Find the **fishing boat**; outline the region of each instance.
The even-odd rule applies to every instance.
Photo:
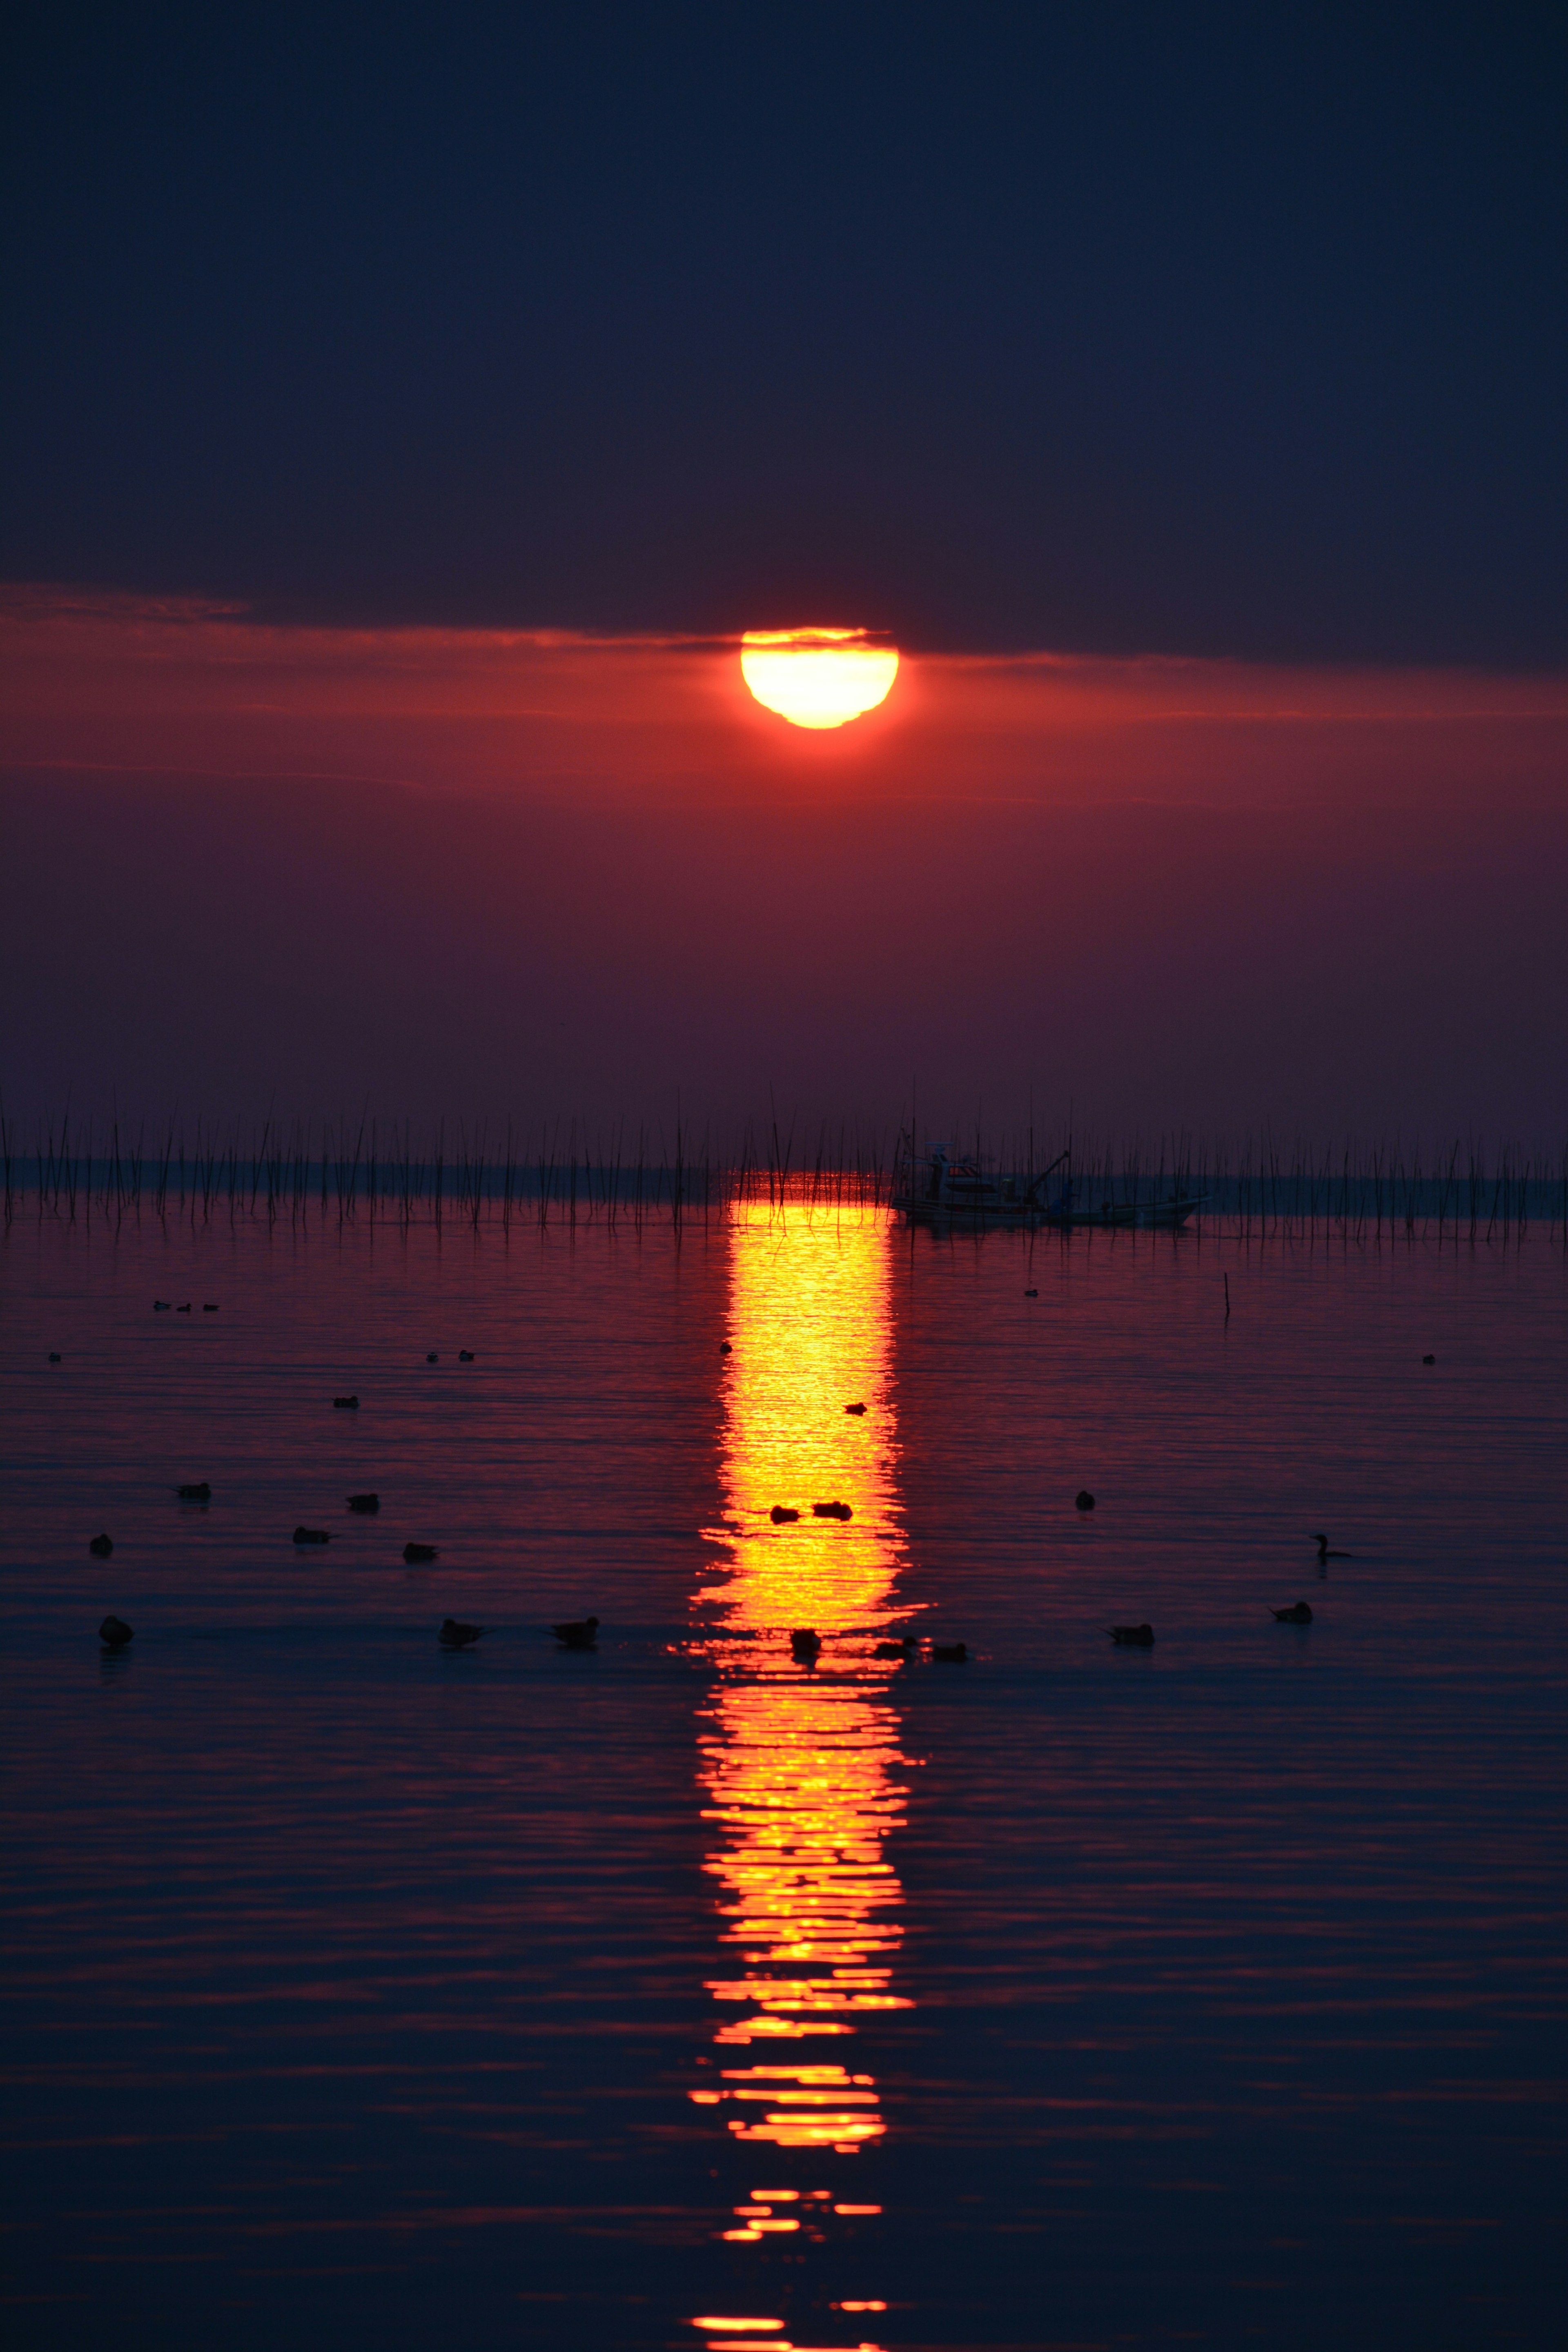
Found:
[[[1179,1190],[1174,1195],[1140,1205],[1137,1214],[1137,1223],[1143,1228],[1171,1231],[1183,1230],[1194,1212],[1203,1206],[1210,1196],[1206,1194],[1194,1195]]]
[[[895,1160],[891,1206],[912,1223],[1028,1223],[1070,1229],[1130,1227],[1137,1219],[1136,1204],[1107,1201],[1099,1207],[1078,1206],[1070,1173],[1070,1147],[1036,1174],[988,1172],[976,1154],[951,1155],[947,1144],[928,1140],[922,1155],[916,1154],[911,1135],[903,1133]],[[1066,1170],[1054,1200],[1047,1194],[1047,1181],[1059,1170]]]

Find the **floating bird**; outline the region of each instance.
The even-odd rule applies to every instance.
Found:
[[[571,1650],[587,1650],[595,1647],[600,1621],[595,1614],[592,1614],[583,1621],[563,1622],[553,1625],[552,1629],[559,1643]]]
[[[301,1525],[295,1528],[292,1539],[297,1546],[325,1544],[331,1540],[330,1533],[324,1530],[313,1529]]]
[[[770,1511],[770,1517],[773,1523],[778,1525],[797,1522],[801,1515],[798,1509],[780,1505],[774,1505]]]
[[[185,1302],[175,1309],[175,1311],[189,1314],[192,1310],[192,1306],[191,1302]]]
[[[793,1656],[797,1663],[809,1667],[816,1664],[823,1646],[821,1637],[812,1629],[796,1629],[790,1633],[790,1644]]]
[[[469,1648],[481,1638],[485,1629],[448,1617],[444,1621],[439,1632],[438,1639],[441,1645],[448,1650],[462,1650]]]
[[[1152,1627],[1147,1623],[1135,1626],[1116,1626],[1109,1629],[1110,1638],[1119,1646],[1152,1647],[1154,1643],[1154,1636]]]
[[[350,1495],[346,1499],[351,1511],[364,1514],[378,1512],[381,1499],[376,1492]]]
[[[51,1351],[48,1357],[49,1363],[59,1363],[63,1359],[59,1353]]]
[[[210,1500],[212,1489],[208,1481],[181,1485],[176,1490],[179,1499],[204,1502]]]
[[[838,1499],[824,1503],[820,1502],[813,1504],[813,1515],[816,1517],[848,1521],[853,1516],[851,1507]]]
[[[203,1307],[204,1313],[219,1312],[219,1305],[216,1302],[205,1302]]]
[[[426,1363],[435,1363],[439,1360],[438,1356],[436,1352],[430,1352],[426,1354]]]
[[[92,1556],[105,1559],[111,1555],[113,1549],[112,1541],[107,1533],[101,1533],[89,1540],[88,1549]]]
[[[1023,1295],[1028,1298],[1038,1297],[1038,1290],[1035,1287],[1026,1287]]]
[[[110,1651],[119,1653],[133,1639],[133,1628],[111,1612],[102,1620],[99,1629],[100,1640]]]
[[[153,1303],[153,1311],[170,1311],[171,1302],[155,1299]]]
[[[854,1416],[863,1416],[867,1411],[866,1403],[858,1402],[845,1405],[844,1411],[847,1414]]]
[[[1096,1507],[1096,1497],[1087,1490],[1080,1490],[1075,1499],[1076,1508],[1081,1512],[1091,1512]]]
[[[1353,1558],[1349,1551],[1330,1549],[1326,1534],[1312,1530],[1310,1538],[1317,1543],[1320,1563],[1331,1559],[1342,1559]]]
[[[732,1353],[731,1342],[721,1341],[719,1352],[722,1355],[728,1355]]]
[[[1288,1607],[1272,1609],[1271,1613],[1278,1622],[1297,1624],[1310,1624],[1313,1619],[1313,1612],[1310,1605],[1303,1601]]]
[[[474,1351],[462,1349],[459,1352],[459,1362],[470,1362],[475,1360]]]
[[[1423,1355],[1422,1361],[1425,1366],[1435,1366],[1436,1360],[1434,1353],[1428,1353]]]
[[[432,1545],[410,1541],[405,1545],[403,1556],[405,1564],[429,1564],[438,1557],[437,1548]]]
[[[934,1662],[966,1663],[968,1655],[966,1643],[960,1642],[956,1643],[944,1645],[932,1643],[931,1656]]]
[[[360,1402],[357,1394],[333,1397],[332,1402],[334,1409],[348,1409],[358,1410]]]
[[[914,1636],[907,1636],[900,1640],[888,1640],[876,1644],[873,1653],[874,1657],[907,1660],[916,1654],[919,1643]]]

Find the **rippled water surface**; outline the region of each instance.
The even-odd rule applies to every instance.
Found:
[[[1148,1236],[938,1238],[801,1202],[670,1224],[465,1230],[13,1222],[0,1245],[0,1601],[5,1622],[4,2277],[10,2340],[29,2347],[639,2347],[1542,2346],[1562,2340],[1568,2058],[1568,1277],[1561,1247]],[[559,1649],[549,1626],[596,1612],[596,1650]],[[438,1646],[449,1613],[487,1629],[470,1652]],[[110,1608],[136,1628],[118,1658],[95,1633]],[[1108,1626],[1148,1621],[1152,1649],[1114,1648]]]

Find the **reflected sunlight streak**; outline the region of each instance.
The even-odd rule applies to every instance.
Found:
[[[723,1573],[701,1595],[719,1618],[710,1651],[717,1678],[700,1738],[707,1818],[722,1834],[706,1866],[722,1887],[723,1937],[738,1964],[707,1989],[737,2011],[715,2035],[722,2049],[768,2053],[766,2061],[723,2069],[721,2091],[695,2095],[727,2106],[729,2129],[740,2140],[850,2154],[887,2130],[873,2076],[821,2055],[786,2057],[784,2044],[852,2035],[866,2014],[911,2006],[891,1990],[902,1889],[884,1850],[888,1832],[905,1816],[898,1717],[888,1691],[898,1664],[870,1654],[889,1631],[902,1539],[896,1516],[889,1328],[889,1233],[879,1216],[737,1203],[730,1224],[731,1305],[724,1442]],[[793,1661],[789,1632],[812,1625],[825,1644],[815,1668]],[[814,1501],[847,1503],[848,1518],[814,1518]],[[769,1513],[780,1503],[802,1513],[795,1524],[773,1525]],[[746,2212],[745,2234],[769,2225]]]

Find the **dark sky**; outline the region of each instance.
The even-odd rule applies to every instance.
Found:
[[[709,631],[804,618],[862,621],[928,647],[1047,646],[1555,667],[1564,658],[1564,418],[1568,416],[1568,10],[1559,7],[1080,7],[82,9],[57,1],[13,8],[5,139],[5,575],[236,597],[276,616]]]

